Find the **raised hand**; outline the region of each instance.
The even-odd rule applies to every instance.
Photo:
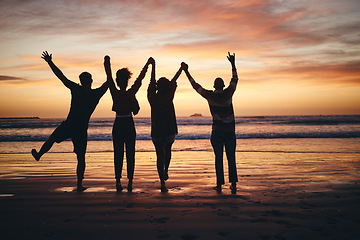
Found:
[[[235,54],[234,52],[232,56],[229,51],[228,54],[227,58],[230,62],[231,64],[235,64]]]
[[[188,71],[188,65],[184,62],[182,62],[181,65],[182,70],[186,71],[187,69]]]
[[[155,62],[154,58],[152,58],[151,56],[148,60],[148,64],[153,64],[154,66]]]
[[[104,58],[104,65],[106,66],[110,66],[110,58],[107,54]]]
[[[42,54],[41,58],[45,60],[46,62],[50,62],[52,59],[52,54],[48,55],[50,54],[46,51],[45,50]]]

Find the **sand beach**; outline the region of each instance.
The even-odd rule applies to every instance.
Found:
[[[174,151],[167,183],[169,193],[160,193],[154,152],[137,152],[133,193],[128,193],[125,188],[120,194],[115,191],[115,180],[113,174],[113,152],[88,153],[84,185],[89,188],[81,193],[74,191],[76,179],[75,171],[76,159],[74,153],[48,153],[38,162],[34,161],[30,154],[0,154],[1,169],[0,182],[0,219],[1,239],[208,239],[358,239],[360,232],[360,220],[358,211],[360,206],[360,188],[359,183],[360,153],[336,153],[240,152],[236,152],[239,180],[237,194],[231,194],[228,182],[220,195],[212,189],[216,182],[213,161],[213,153],[209,151],[184,151]],[[126,175],[123,176],[123,186],[127,184]],[[225,177],[227,177],[227,169],[225,161]]]

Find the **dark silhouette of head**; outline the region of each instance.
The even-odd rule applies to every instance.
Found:
[[[224,83],[223,79],[219,77],[215,79],[214,82],[214,86],[215,90],[223,90],[224,86],[225,86]]]
[[[163,77],[161,77],[157,82],[157,87],[158,93],[162,94],[167,93],[170,91],[170,82],[167,78]]]
[[[128,82],[132,75],[128,68],[121,68],[123,69],[119,69],[116,74],[116,82],[120,89],[122,89],[126,90],[127,86],[128,86]]]
[[[79,76],[80,81],[81,85],[85,87],[90,87],[90,89],[93,81],[92,76],[90,73],[86,72],[82,72]]]

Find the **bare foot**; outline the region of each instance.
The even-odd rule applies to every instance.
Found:
[[[76,191],[78,192],[82,192],[86,190],[88,188],[86,187],[81,186],[83,185],[78,185]]]
[[[163,183],[162,182],[161,187],[160,189],[162,193],[164,193],[168,192],[168,190],[165,185],[165,183]]]
[[[232,194],[236,194],[237,190],[236,182],[232,183],[230,187],[231,191]]]
[[[128,192],[132,192],[132,185],[133,181],[130,179],[129,178],[128,187],[127,188]]]
[[[34,157],[36,161],[39,161],[40,159],[40,157],[37,151],[35,150],[37,149],[32,149],[31,152],[32,156]]]
[[[116,188],[117,192],[121,192],[123,190],[123,186],[122,188],[120,180],[116,180]]]
[[[217,191],[217,193],[219,193],[220,194],[222,190],[222,186],[221,185],[217,185],[217,186],[213,188],[213,189]]]

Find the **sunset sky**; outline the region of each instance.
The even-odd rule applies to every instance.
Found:
[[[214,78],[222,77],[228,86],[231,76],[231,66],[226,57],[228,51],[235,53],[239,79],[238,87],[233,98],[234,109],[237,116],[249,115],[360,114],[360,1],[356,0],[287,0],[196,0],[171,1],[167,0],[128,1],[74,0],[1,0],[0,5],[0,50],[0,117],[14,117],[33,116],[66,118],[70,103],[70,91],[57,79],[41,56],[43,50],[53,54],[53,61],[69,79],[79,83],[78,75],[84,71],[91,72],[94,80],[93,88],[100,86],[105,79],[103,56],[110,55],[114,74],[118,68],[127,67],[134,73],[129,85],[131,85],[150,56],[155,58],[157,65],[157,78],[164,76],[171,79],[183,61],[189,64],[189,71],[204,88],[212,89]],[[181,74],[174,102],[177,116],[188,116],[194,113],[210,115],[206,101],[191,88],[186,76]],[[150,108],[145,96],[150,77],[149,71],[137,96],[141,107],[139,117],[150,117]],[[113,117],[111,96],[108,91],[94,112],[94,117]]]

